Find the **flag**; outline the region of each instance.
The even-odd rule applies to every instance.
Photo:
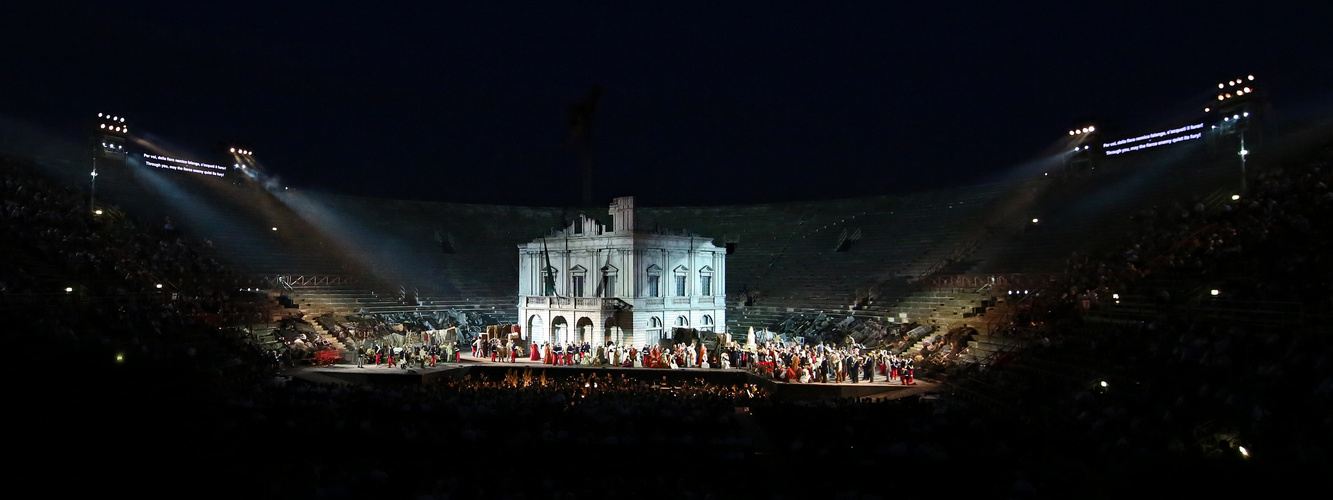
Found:
[[[611,266],[611,248],[606,248],[606,259],[604,265],[599,271],[601,272],[601,276],[597,286],[595,296],[600,297],[605,297],[610,295],[613,291],[608,289],[611,287],[609,281],[610,277],[607,271]]]

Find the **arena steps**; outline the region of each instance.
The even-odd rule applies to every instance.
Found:
[[[311,325],[317,336],[330,344],[341,353],[345,353],[350,350],[336,337],[331,334],[321,325],[317,322],[312,322]],[[319,314],[306,313],[313,317]]]

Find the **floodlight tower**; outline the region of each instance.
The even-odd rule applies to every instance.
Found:
[[[1244,77],[1232,79],[1224,83],[1218,83],[1216,99],[1203,109],[1212,122],[1209,130],[1212,136],[1212,144],[1223,152],[1231,151],[1234,146],[1240,159],[1241,189],[1243,194],[1247,189],[1247,157],[1250,153],[1246,146],[1247,136],[1251,131],[1259,133],[1260,112],[1263,108],[1261,95],[1257,94],[1254,75],[1248,75]]]
[[[1067,171],[1086,170],[1095,170],[1096,156],[1092,152],[1097,146],[1097,139],[1100,135],[1096,126],[1092,124],[1078,126],[1069,130],[1068,135],[1070,139],[1066,167]]]
[[[245,147],[229,146],[228,153],[232,156],[233,164],[228,174],[242,174],[256,179],[259,172],[254,157],[254,152]]]
[[[126,157],[125,145],[128,134],[128,128],[125,117],[113,115],[106,113],[98,113],[98,128],[94,130],[94,139],[97,143],[94,147],[91,176],[90,193],[90,212],[96,213],[95,200],[95,190],[98,173],[98,158],[124,162]]]

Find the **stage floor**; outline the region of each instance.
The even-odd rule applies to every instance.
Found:
[[[507,369],[524,369],[569,371],[572,376],[579,372],[604,374],[621,373],[638,377],[668,377],[672,379],[702,378],[714,383],[752,383],[762,385],[779,397],[798,399],[855,398],[868,398],[877,400],[896,399],[929,393],[937,388],[937,383],[918,378],[915,385],[902,385],[897,380],[889,381],[878,375],[873,382],[847,383],[790,383],[767,379],[741,369],[713,369],[691,368],[673,369],[570,365],[566,366],[549,365],[528,359],[520,359],[513,363],[492,361],[463,354],[458,363],[439,363],[434,367],[401,369],[372,363],[359,367],[353,364],[338,364],[320,367],[300,367],[284,371],[286,375],[318,383],[393,383],[408,384],[460,378],[474,374],[502,375]]]

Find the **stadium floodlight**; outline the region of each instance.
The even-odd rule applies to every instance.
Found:
[[[1071,130],[1067,133],[1071,136],[1075,135],[1075,132]]]
[[[1237,119],[1237,120],[1241,117],[1239,116],[1241,115],[1237,114],[1232,116],[1233,119]]]
[[[1247,93],[1251,93],[1252,91],[1250,87],[1244,87],[1242,90]]]
[[[1038,218],[1034,218],[1030,221],[1034,224],[1036,224],[1040,221],[1039,220]]]
[[[1252,75],[1248,75],[1247,79],[1250,81],[1253,81],[1255,77]]]
[[[272,231],[276,231],[279,229],[275,226],[274,226],[272,227],[271,228]]]
[[[1219,82],[1218,87],[1219,89],[1223,89],[1224,88],[1224,84],[1220,83]]]
[[[99,216],[103,214],[103,211],[100,209],[98,209],[94,211],[95,216],[96,215],[100,215]]]
[[[236,151],[236,149],[234,147],[229,149],[230,152],[235,153]]]
[[[1209,107],[1205,107],[1204,110],[1204,112],[1210,112],[1210,108]]]
[[[1249,458],[1250,455],[1247,449],[1243,446],[1238,446],[1238,450],[1241,455],[1245,458]]]
[[[1221,292],[1217,289],[1213,289],[1210,291],[1210,295],[1214,296],[1218,296],[1220,293]]]
[[[1241,156],[1247,156],[1249,152],[1248,151],[1247,149],[1241,149],[1238,154]]]
[[[163,287],[164,286],[160,283],[159,283],[154,286],[158,289],[162,289]]]
[[[73,288],[71,287],[66,287],[65,290],[66,293],[71,293],[73,290]]]
[[[1103,380],[1102,382],[1101,380],[1099,385],[1103,388],[1107,388],[1109,384],[1108,383],[1108,382]]]
[[[1245,112],[1241,115],[1247,117],[1249,116],[1249,113],[1247,112]]]
[[[1235,201],[1240,199],[1240,195],[1236,194],[1234,194],[1231,196],[1231,200]]]
[[[1219,101],[1224,100],[1224,96],[1220,94],[1217,97],[1217,98]]]

